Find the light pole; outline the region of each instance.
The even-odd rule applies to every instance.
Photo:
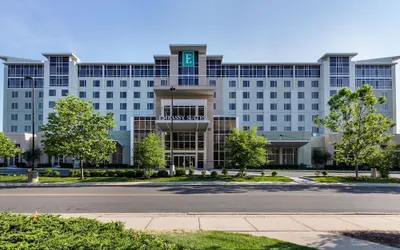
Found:
[[[25,76],[24,79],[30,81],[32,85],[32,108],[31,106],[32,114],[31,120],[32,122],[32,171],[36,170],[35,169],[35,114],[34,110],[35,104],[35,94],[34,79],[30,76]]]
[[[171,157],[170,174],[171,176],[175,174],[174,156],[173,151],[173,131],[174,129],[173,124],[174,126],[173,120],[174,122],[173,108],[174,94],[175,88],[173,87],[170,88],[171,94],[171,106],[170,110],[171,124],[170,138],[171,148]]]

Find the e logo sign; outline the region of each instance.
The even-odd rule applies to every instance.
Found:
[[[193,67],[195,66],[194,59],[194,52],[192,51],[183,51],[182,54],[182,66],[187,67]]]

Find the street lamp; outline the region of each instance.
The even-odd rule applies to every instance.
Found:
[[[26,76],[25,75],[24,80],[28,80],[31,82],[32,86],[32,107],[31,105],[32,115],[31,119],[32,123],[32,171],[36,170],[35,169],[35,115],[34,111],[35,103],[35,94],[34,79],[30,76]]]
[[[171,124],[170,134],[171,152],[171,157],[170,174],[171,176],[174,175],[175,171],[174,159],[173,148],[173,124],[174,126],[173,120],[174,122],[173,108],[174,94],[175,88],[173,87],[170,88],[171,94],[171,106],[170,110]]]

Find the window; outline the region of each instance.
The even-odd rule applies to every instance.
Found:
[[[25,109],[32,109],[32,103],[28,102],[30,103],[25,103]],[[54,102],[53,101],[53,103],[54,103]]]
[[[266,76],[266,70],[265,65],[241,65],[240,68],[240,76],[243,77],[265,78]]]
[[[213,109],[216,110],[216,103],[213,103]]]
[[[311,82],[311,87],[313,87],[318,88],[319,86],[319,82],[315,80]]]
[[[381,109],[386,111],[386,109],[387,111],[389,107],[388,100],[388,92],[382,92],[382,96],[385,97],[386,101],[386,103],[382,104],[381,105]]]
[[[229,92],[229,98],[231,99],[235,99],[236,97],[236,92]]]
[[[277,92],[270,92],[270,99],[277,99]]]
[[[243,81],[243,87],[250,87],[250,81]]]
[[[259,114],[261,115],[257,115],[257,121],[262,122],[264,119],[263,115]]]
[[[55,106],[55,102],[54,101],[50,101],[49,104],[49,108],[54,108]]]
[[[43,98],[43,91],[39,91],[39,98]]]
[[[134,87],[140,87],[141,85],[140,81],[139,80],[135,80],[134,83]]]
[[[311,95],[312,99],[318,99],[319,97],[319,92],[312,92]]]
[[[120,121],[126,121],[127,119],[127,115],[125,114],[121,114],[120,117]]]
[[[304,99],[305,97],[305,96],[304,92],[298,92],[298,99]]]
[[[154,85],[154,81],[150,80],[148,81],[147,82],[147,87],[153,87]]]
[[[120,131],[126,131],[127,130],[127,126],[120,126]]]
[[[113,87],[114,85],[114,84],[113,80],[107,80],[107,87]]]
[[[296,82],[298,83],[298,88],[303,88],[305,86],[304,81],[300,81]]]
[[[93,93],[93,98],[96,99],[100,98],[100,92],[96,92],[98,91],[94,92]]]
[[[28,126],[25,126],[24,131],[27,132],[32,132],[32,129],[30,125],[26,125]]]
[[[277,86],[277,81],[270,81],[270,88],[276,88]]]
[[[296,77],[300,77],[311,78],[311,77],[315,78],[319,78],[320,76],[320,66],[318,65],[299,65],[295,66],[295,71]]]
[[[356,86],[357,88],[360,87],[365,84],[371,85],[373,89],[392,89],[392,79],[368,79],[364,78],[362,79],[356,79]]]
[[[15,121],[18,120],[18,114],[11,114],[11,120]]]
[[[147,110],[153,110],[154,108],[154,104],[152,103],[147,103]]]
[[[291,97],[291,92],[284,92],[284,98],[286,99],[290,99]]]
[[[101,65],[79,65],[78,68],[78,77],[102,77],[103,75],[103,66]]]
[[[49,96],[56,96],[56,90],[52,89],[50,89],[49,92]]]
[[[320,116],[317,115],[312,115],[312,122],[313,122]]]
[[[249,99],[250,97],[250,92],[243,92],[243,99]]]
[[[291,115],[284,115],[284,121],[286,122],[290,122],[291,120]]]
[[[140,110],[140,103],[134,103],[134,110]]]
[[[134,92],[134,98],[140,98],[140,92]]]
[[[113,92],[106,92],[106,98],[113,98]]]
[[[147,92],[147,98],[154,98],[154,92]]]
[[[93,103],[93,106],[95,110],[99,110],[99,103]]]
[[[216,92],[213,93],[213,98],[216,98]]]
[[[350,61],[349,57],[331,57],[329,58],[330,70],[330,75],[349,75],[349,67]]]
[[[243,121],[246,122],[250,120],[250,115],[246,114],[244,115],[243,116]]]
[[[11,109],[18,109],[18,103],[12,103],[11,105]]]
[[[277,126],[271,126],[270,129],[270,131],[277,131]]]
[[[264,85],[264,81],[257,81],[257,87],[261,87],[261,89]]]
[[[300,122],[304,122],[305,120],[305,115],[298,115],[298,121]]]
[[[349,87],[349,85],[350,81],[348,75],[347,77],[335,76],[331,76],[330,79],[330,87]]]
[[[100,80],[93,80],[93,87],[100,87]]]
[[[106,109],[109,110],[113,110],[113,103],[106,103]]]
[[[25,114],[25,121],[30,121],[31,119],[31,114]]]
[[[61,93],[62,96],[67,96],[69,92],[69,90],[62,90]]]
[[[319,132],[319,128],[314,126],[312,128],[312,133],[318,134]]]
[[[271,114],[270,117],[270,121],[272,122],[276,122],[277,120],[277,115],[275,114]]]
[[[284,126],[284,131],[291,131],[291,126]]]
[[[38,115],[38,120],[41,120],[39,121],[43,120],[43,115],[41,114]]]
[[[331,97],[337,93],[337,90],[330,90],[330,95]]]
[[[392,66],[390,65],[356,65],[356,77],[375,77],[373,78],[380,77],[387,77],[391,78],[392,76]]]
[[[251,128],[248,126],[243,126],[243,130],[246,131],[247,131]]]
[[[30,91],[25,91],[25,98],[32,98],[32,92]]]
[[[209,80],[209,86],[216,86],[216,80]]]
[[[234,103],[229,103],[229,110],[236,110],[236,104]]]
[[[79,82],[79,86],[82,87],[86,87],[86,80],[80,80]]]
[[[40,110],[44,109],[43,108],[43,103],[39,103],[38,105]]]
[[[264,127],[262,126],[258,126],[257,129],[259,131],[264,131]]]
[[[250,110],[250,103],[243,103],[243,110]]]
[[[126,110],[127,108],[127,103],[120,103],[120,110]]]
[[[127,92],[120,92],[120,98],[124,99],[127,98]]]
[[[18,91],[12,91],[12,98],[18,98]]]
[[[257,92],[257,99],[263,99],[263,92]]]
[[[81,91],[80,93],[79,91],[79,98],[86,98],[86,92]]]
[[[127,87],[127,80],[120,80],[120,87]]]
[[[13,125],[12,127],[11,125],[11,132],[17,132],[17,126]]]
[[[290,88],[291,86],[291,81],[284,81],[284,87]]]
[[[236,87],[236,81],[229,81],[229,87]]]
[[[303,103],[298,103],[298,110],[305,110],[305,104]]]
[[[268,77],[280,77],[278,78],[285,77],[293,77],[293,66],[291,65],[276,65],[272,66],[267,66],[268,70]]]
[[[298,131],[305,131],[305,127],[303,126],[298,126]]]
[[[271,103],[270,106],[270,110],[277,110],[277,103]]]
[[[284,103],[284,110],[291,110],[291,104],[289,103]]]
[[[319,104],[317,103],[313,103],[312,106],[312,110],[319,110]]]
[[[168,86],[168,80],[161,80],[161,84],[160,82],[161,86]],[[139,82],[139,84],[140,84],[140,83]]]
[[[257,103],[256,109],[259,110],[263,110],[264,108],[264,107],[263,103]]]

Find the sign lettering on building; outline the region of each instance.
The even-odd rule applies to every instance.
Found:
[[[182,54],[182,66],[187,67],[193,67],[195,66],[194,59],[194,51],[183,51]]]
[[[174,117],[168,116],[159,116],[159,120],[171,120],[172,117],[174,121],[175,120],[204,120],[207,118],[204,116],[186,116],[179,115],[175,116],[172,116]]]

